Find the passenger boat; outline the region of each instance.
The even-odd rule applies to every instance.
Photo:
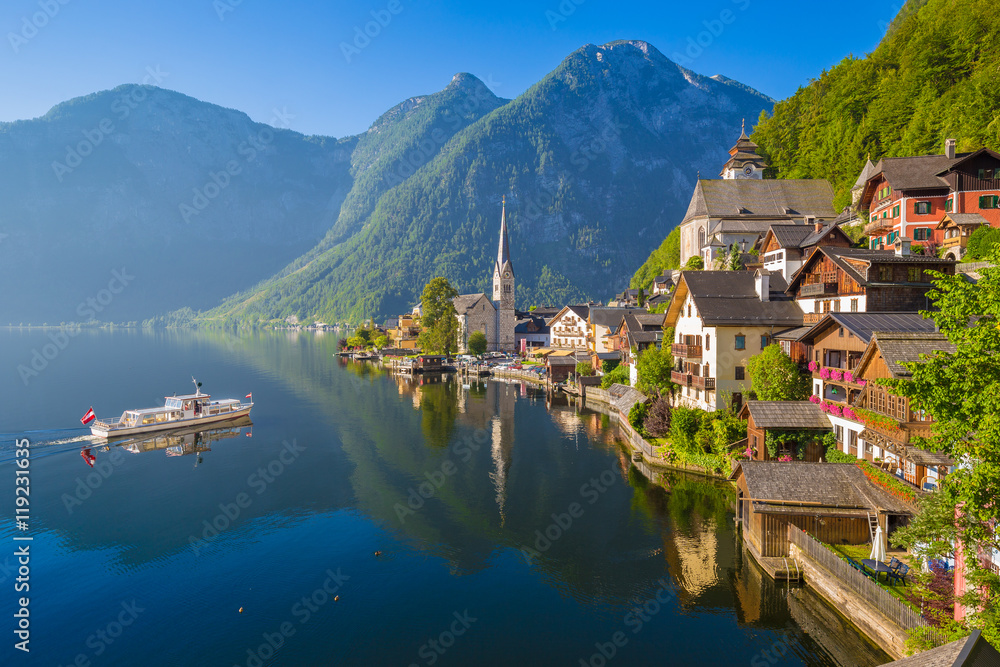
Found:
[[[90,424],[92,435],[107,439],[136,435],[144,433],[190,427],[233,420],[248,416],[253,406],[252,394],[248,394],[249,404],[237,399],[211,400],[211,396],[200,391],[201,383],[192,378],[196,388],[196,394],[165,397],[164,407],[127,410],[117,419],[96,419]]]

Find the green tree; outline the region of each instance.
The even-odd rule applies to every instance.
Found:
[[[374,339],[373,344],[375,348],[380,350],[386,348],[389,344],[389,340],[387,336],[383,334],[381,334]]]
[[[634,289],[640,287],[649,288],[657,276],[662,274],[664,270],[671,270],[680,268],[680,227],[675,227],[664,240],[658,249],[654,250],[646,261],[634,275],[630,282],[630,287]]]
[[[607,372],[602,376],[601,383],[601,389],[607,389],[614,384],[630,385],[629,368],[623,365],[619,365],[609,372]]]
[[[486,352],[488,344],[486,336],[482,331],[475,331],[469,336],[468,345],[468,349],[471,354],[478,356]]]
[[[956,540],[962,543],[968,590],[961,601],[976,610],[969,618],[970,625],[981,628],[988,641],[1000,643],[1000,608],[995,602],[1000,594],[1000,578],[982,563],[979,555],[1000,550],[1000,505],[995,500],[1000,483],[1000,415],[996,398],[1000,393],[1000,267],[1000,248],[995,248],[989,258],[995,266],[982,270],[979,282],[973,285],[960,276],[935,275],[937,279],[929,296],[936,310],[925,313],[956,348],[954,352],[940,350],[906,366],[913,373],[910,380],[879,380],[897,394],[909,398],[913,409],[925,410],[933,419],[932,436],[915,444],[923,448],[941,451],[962,464],[943,479],[936,499],[921,502],[920,512],[910,526],[898,533],[895,541],[928,558],[950,555]]]
[[[811,393],[811,378],[802,372],[794,361],[782,351],[778,344],[768,345],[760,354],[754,356],[749,360],[747,368],[753,391],[759,400],[768,401],[790,401],[805,400]]]
[[[421,331],[418,337],[418,344],[424,352],[449,354],[457,348],[458,319],[453,300],[458,294],[445,277],[437,277],[428,282],[421,295]]]
[[[636,360],[637,374],[637,390],[647,394],[658,394],[673,393],[674,385],[671,380],[671,372],[673,368],[673,359],[668,349],[658,349],[653,346],[642,351]],[[665,335],[664,340],[672,340],[672,336],[668,339]]]
[[[577,362],[575,370],[577,376],[590,376],[594,374],[594,368],[590,362]]]
[[[726,269],[730,271],[739,271],[743,269],[741,252],[738,244],[734,242],[730,247]]]
[[[689,270],[700,270],[704,269],[704,262],[702,257],[696,255],[689,258],[682,269]]]
[[[967,246],[967,253],[964,259],[972,261],[982,260],[988,257],[992,254],[994,249],[1000,242],[1000,228],[994,228],[987,226],[982,226],[975,230],[970,237]]]
[[[646,297],[645,293],[644,288],[640,287],[638,290],[637,299],[637,304],[639,308],[644,308],[646,301]]]

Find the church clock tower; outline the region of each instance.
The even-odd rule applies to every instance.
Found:
[[[500,235],[497,255],[493,275],[493,300],[496,311],[496,349],[500,351],[511,352],[515,351],[514,329],[516,325],[514,285],[515,277],[510,257],[509,238],[506,217],[504,197],[503,203]]]
[[[758,146],[750,140],[745,131],[745,120],[741,128],[741,134],[736,144],[729,150],[730,158],[723,167],[720,176],[726,180],[753,179],[762,179],[767,164],[757,152]]]

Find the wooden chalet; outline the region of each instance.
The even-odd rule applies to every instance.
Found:
[[[989,225],[988,221],[980,213],[948,213],[942,218],[941,222],[937,225],[937,229],[942,231],[943,237],[941,241],[941,247],[946,258],[959,260],[965,255],[969,239],[974,231],[980,227]]]
[[[791,465],[770,461],[743,461],[738,464],[729,478],[737,486],[737,521],[742,527],[744,540],[756,558],[788,556],[789,546],[787,525],[794,525],[827,544],[864,544],[871,541],[876,521],[889,535],[898,527],[907,523],[914,510],[910,506],[870,482],[854,463],[803,463]]]
[[[637,354],[643,350],[662,344],[664,315],[639,312],[623,315],[618,325],[608,336],[609,346],[614,350],[618,352],[623,363],[633,363]]]
[[[755,460],[766,461],[779,459],[789,455],[793,461],[819,462],[824,459],[825,447],[822,443],[823,436],[831,431],[832,425],[827,415],[822,412],[818,406],[808,401],[748,401],[740,411],[740,418],[747,421],[747,438],[749,447],[753,450]],[[773,457],[766,446],[768,433],[799,431],[803,438],[798,444],[804,448],[803,459],[798,459],[795,443],[781,443]]]
[[[880,379],[908,379],[913,375],[903,364],[920,361],[921,355],[932,355],[938,351],[953,353],[956,347],[940,333],[890,333],[878,332],[873,335],[868,347],[857,366],[857,375],[865,382],[864,389],[852,406],[864,428],[860,435],[865,447],[857,455],[870,461],[879,458],[891,466],[888,470],[918,488],[935,488],[938,479],[947,474],[955,462],[944,454],[917,448],[912,443],[913,437],[927,437],[931,435],[932,418],[922,411],[913,409],[908,398],[895,395],[890,389],[874,382]]]
[[[764,269],[780,273],[786,280],[799,269],[814,248],[821,245],[848,248],[852,246],[851,240],[844,231],[834,224],[825,224],[817,222],[812,225],[792,224],[773,224],[764,235],[758,246],[760,258]]]
[[[808,325],[817,323],[824,314],[832,312],[914,312],[931,307],[926,295],[932,286],[932,271],[953,276],[956,262],[935,257],[910,254],[907,244],[897,251],[818,246],[788,284],[787,293],[794,297],[805,314],[804,323]]]

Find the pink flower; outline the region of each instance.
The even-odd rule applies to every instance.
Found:
[[[843,417],[853,420],[857,420],[857,415],[852,408],[846,405],[843,409]]]
[[[808,400],[813,403],[818,405],[820,403],[820,399],[819,396],[815,395],[811,395]]]
[[[830,372],[831,379],[835,381],[840,381],[843,377],[843,372],[837,369],[835,369]]]
[[[855,381],[858,385],[863,387],[866,386],[867,382],[866,380],[860,378]]]
[[[852,372],[848,371],[847,370],[844,374],[844,379],[848,382],[854,382],[854,377]]]
[[[836,405],[831,404],[830,407],[830,414],[831,414],[838,417],[842,415],[842,411],[840,407]]]
[[[819,374],[822,379],[827,380],[831,379],[831,372],[829,368],[824,367],[820,370]]]
[[[789,462],[793,461],[791,456],[786,454],[787,455],[783,455],[777,459],[781,462]]]
[[[830,406],[829,404],[824,402],[820,406],[821,411],[828,413],[830,412]]]
[[[814,372],[818,369],[818,364],[814,361],[810,361],[808,364],[808,368],[810,372]]]

